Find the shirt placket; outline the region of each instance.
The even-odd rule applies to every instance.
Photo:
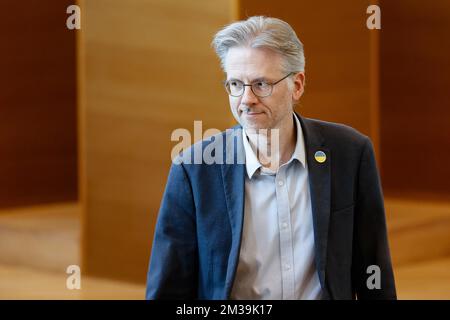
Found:
[[[282,299],[294,299],[294,272],[293,249],[292,228],[291,223],[288,190],[286,178],[286,166],[281,166],[276,176],[276,196],[278,219],[278,224],[280,240],[281,275],[282,283]]]

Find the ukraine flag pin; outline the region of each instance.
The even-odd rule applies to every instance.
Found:
[[[326,154],[322,151],[319,151],[315,152],[315,159],[318,163],[322,163],[326,161]]]

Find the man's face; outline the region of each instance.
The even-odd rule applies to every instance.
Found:
[[[297,101],[301,96],[303,92],[303,86],[304,74],[300,73],[294,76],[294,81],[289,77],[273,86],[273,90],[271,95],[263,98],[257,96],[252,92],[251,88],[247,86],[242,96],[238,97],[229,96],[230,107],[234,117],[245,129],[268,129],[281,128],[292,123],[293,101]],[[238,47],[229,49],[226,57],[225,64],[225,71],[227,75],[227,80],[239,80],[247,84],[262,81],[269,83],[273,83],[284,77],[288,73],[283,73],[282,68],[283,61],[281,55],[268,49]]]

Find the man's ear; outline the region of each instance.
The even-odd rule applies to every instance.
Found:
[[[298,101],[303,94],[304,93],[305,79],[305,73],[303,72],[299,72],[294,75],[294,89],[292,95],[293,100],[296,102]]]

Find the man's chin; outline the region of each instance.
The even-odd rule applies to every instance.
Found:
[[[244,129],[249,130],[255,130],[268,129],[271,127],[267,125],[267,123],[254,122],[244,121],[244,122],[242,125]]]

